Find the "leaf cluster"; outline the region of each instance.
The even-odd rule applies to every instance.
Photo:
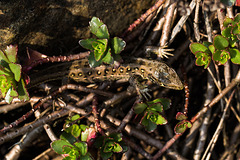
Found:
[[[103,160],[106,160],[111,157],[113,153],[127,152],[127,146],[123,143],[122,139],[122,135],[119,133],[112,133],[108,136],[101,136],[98,138],[97,139],[95,143],[95,146],[100,149],[100,154]]]
[[[192,123],[186,119],[189,118],[183,113],[182,112],[178,112],[176,116],[176,119],[181,121],[177,123],[174,129],[175,133],[177,134],[181,134],[185,132],[187,128],[191,128],[192,127]]]
[[[111,38],[110,37],[107,27],[99,18],[95,17],[93,17],[89,23],[91,25],[89,26],[91,33],[92,33],[99,39],[93,38],[81,40],[79,42],[80,45],[85,48],[90,50],[91,51],[89,57],[89,63],[91,67],[95,67],[99,66],[102,62],[109,64],[113,63],[114,60],[118,60],[121,59],[119,53],[123,50],[126,45],[125,41],[124,41],[120,38],[117,37]]]
[[[240,53],[239,49],[236,48],[236,44],[239,42],[240,38],[240,14],[237,14],[234,19],[228,18],[228,17],[224,20],[223,24],[225,28],[221,33],[221,35],[216,35],[213,40],[213,43],[209,42],[203,42],[203,44],[194,42],[190,44],[190,48],[191,52],[195,55],[196,59],[196,65],[200,66],[204,66],[205,70],[208,67],[212,60],[216,62],[216,64],[221,65],[225,64],[229,59],[234,63],[236,64],[240,64]]]
[[[135,113],[143,115],[142,120],[141,118],[141,123],[145,128],[146,130],[150,132],[154,131],[157,127],[157,125],[163,125],[167,123],[167,120],[162,116],[161,112],[170,108],[171,101],[170,100],[170,99],[163,98],[159,98],[152,101],[144,103],[138,103],[134,108]]]
[[[60,135],[60,139],[55,141],[51,143],[51,146],[55,152],[59,154],[63,154],[65,156],[64,160],[73,160],[77,159],[84,160],[91,160],[93,159],[91,155],[88,151],[88,147],[91,142],[91,139],[96,137],[96,133],[95,129],[82,124],[80,124],[80,116],[78,115],[73,115],[68,121],[67,119],[64,125],[64,132]]]
[[[29,100],[29,97],[24,80],[22,76],[22,68],[20,64],[18,64],[17,56],[17,52],[18,50],[17,46],[10,45],[3,51],[0,50],[0,88],[2,96],[5,100],[7,103],[11,103],[12,99],[16,97],[23,101]]]

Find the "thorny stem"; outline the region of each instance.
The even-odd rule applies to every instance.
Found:
[[[35,61],[30,64],[30,65],[23,67],[23,72],[26,73],[30,71],[31,69],[40,64],[51,62],[53,63],[56,62],[62,62],[75,60],[82,59],[88,56],[89,56],[90,52],[91,51],[86,51],[88,52],[83,52],[78,54],[66,56],[58,56],[48,57],[41,59]]]
[[[95,124],[99,133],[103,136],[105,136],[105,134],[101,127],[99,119],[99,114],[97,110],[97,103],[98,105],[97,99],[98,98],[94,97],[92,103],[92,112],[94,116],[95,122]]]
[[[220,93],[207,105],[203,107],[203,109],[198,112],[190,121],[193,123],[197,120],[211,108],[225,95],[233,88],[240,83],[240,70],[239,70],[236,77],[232,81],[224,90]],[[168,141],[162,149],[157,152],[157,153],[153,158],[153,160],[155,160],[159,158],[164,152],[172,146],[172,144],[183,134],[176,134],[173,138]]]
[[[184,112],[183,112],[186,116],[188,112],[189,97],[190,93],[189,95],[189,90],[187,77],[186,72],[185,72],[183,67],[181,67],[182,72],[183,74],[184,80],[184,84],[185,98]]]
[[[61,87],[60,88],[44,98],[39,100],[33,107],[33,109],[28,112],[24,115],[10,124],[11,125],[5,126],[2,130],[1,128],[0,133],[4,133],[11,129],[12,128],[18,126],[18,124],[19,124],[24,121],[30,116],[38,109],[40,108],[40,106],[48,100],[57,95],[65,90],[69,89],[74,90],[76,90],[86,92],[94,93],[102,95],[108,97],[113,97],[113,94],[111,93],[99,90],[92,89],[88,88],[78,85],[70,84],[68,84]]]

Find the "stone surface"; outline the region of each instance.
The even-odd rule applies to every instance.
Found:
[[[0,0],[0,48],[10,44],[19,44],[19,49],[25,52],[25,46],[39,51],[48,55],[58,55],[67,53],[77,46],[80,39],[86,38],[91,36],[88,27],[88,23],[93,16],[99,17],[109,28],[110,35],[120,35],[127,27],[150,7],[155,1],[144,0],[140,1],[136,0],[65,0],[23,0],[19,1],[11,0]]]

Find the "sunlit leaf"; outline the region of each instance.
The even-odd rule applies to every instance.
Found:
[[[76,142],[77,138],[76,138],[70,133],[68,133],[64,131],[60,136],[60,139],[67,141],[71,144],[74,144],[72,143]]]
[[[103,39],[109,39],[109,35],[107,27],[99,18],[95,17],[93,17],[89,23],[90,25],[90,31],[98,37],[98,38]]]
[[[176,115],[176,119],[179,120],[186,120],[188,117],[184,114],[182,112],[178,112]]]
[[[63,146],[66,146],[75,147],[68,142],[64,140],[57,140],[53,142],[52,141],[51,146],[56,153],[60,154],[64,154],[63,150]]]
[[[111,48],[108,48],[108,49],[105,56],[103,56],[102,61],[103,62],[109,64],[113,63],[113,58],[111,52]]]
[[[197,52],[196,51],[195,57],[197,58],[196,61],[196,65],[200,66],[204,66],[205,69],[208,67],[211,61],[211,56],[210,56],[207,54],[203,52],[199,52],[201,51]]]
[[[6,55],[9,61],[13,63],[16,63],[17,61],[17,54],[18,48],[15,44],[15,47],[14,45],[11,45],[7,46],[7,48],[5,50]]]
[[[21,65],[13,63],[9,63],[9,66],[11,70],[14,74],[14,77],[17,82],[19,82],[21,77]]]
[[[73,144],[77,147],[77,148],[81,155],[83,155],[83,156],[87,154],[88,150],[88,147],[86,142],[77,142]]]
[[[223,65],[224,64],[226,63],[229,58],[230,60],[230,56],[228,51],[224,50],[220,51],[221,50],[217,50],[213,55],[213,60],[218,62]]]
[[[89,39],[80,40],[79,43],[83,48],[91,50],[95,50],[94,49],[92,45],[92,42],[98,41],[95,39],[91,38]]]
[[[114,54],[118,54],[124,49],[126,45],[125,41],[120,38],[116,37],[114,37],[111,42],[112,48],[112,50]]]
[[[200,43],[191,43],[190,46],[189,46],[192,53],[195,54],[198,52],[200,52],[200,51],[204,53],[210,53],[209,49],[204,45]]]
[[[220,35],[218,35],[214,37],[213,42],[214,45],[216,49],[221,50],[226,48],[227,46],[228,48],[229,43],[227,39]]]
[[[81,133],[81,128],[80,130],[79,125],[75,124],[74,124],[70,127],[72,128],[71,133],[75,138],[78,138],[79,137]]]
[[[191,122],[187,121],[188,120],[184,120],[180,122],[175,126],[174,130],[176,134],[181,134],[185,132],[187,128],[191,128],[192,126]]]
[[[96,60],[94,56],[94,53],[92,52],[90,52],[90,54],[88,58],[89,63],[90,67],[96,67],[100,65],[101,65],[102,61],[101,60],[97,61]]]
[[[229,49],[230,57],[231,57],[231,61],[236,64],[240,64],[240,51],[239,50],[234,48],[235,49]]]

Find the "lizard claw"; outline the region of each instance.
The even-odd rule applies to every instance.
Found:
[[[160,47],[158,46],[146,46],[145,49],[146,53],[149,54],[152,52],[153,53],[157,55],[161,58],[168,58],[168,56],[175,56],[172,54],[168,52],[170,51],[174,51],[174,49],[166,49],[167,46]]]

